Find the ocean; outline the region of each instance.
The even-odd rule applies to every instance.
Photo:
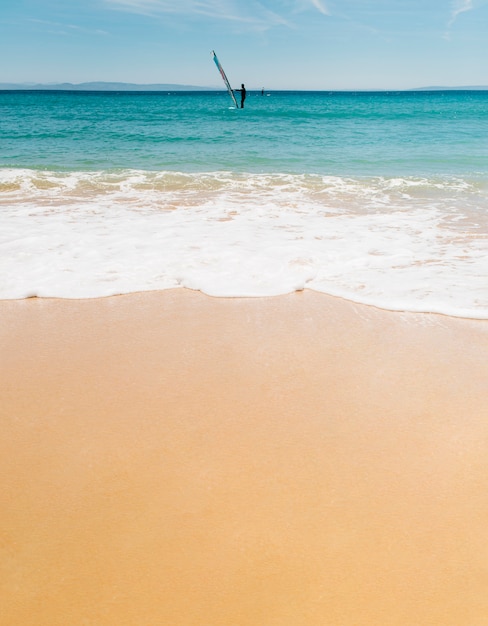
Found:
[[[336,92],[249,92],[244,110],[234,108],[226,92],[69,92],[3,91],[0,97],[0,299],[38,297],[91,298],[141,291],[186,287],[217,297],[258,297],[279,295],[306,288],[390,310],[429,312],[488,320],[488,91]]]

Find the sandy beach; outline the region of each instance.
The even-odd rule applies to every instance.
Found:
[[[387,312],[308,291],[272,298],[216,298],[181,289],[90,300],[33,299],[0,302],[0,505],[0,623],[9,626],[484,626],[488,625],[488,322],[435,315]]]

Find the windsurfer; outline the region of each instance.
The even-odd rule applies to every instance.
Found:
[[[244,103],[246,96],[246,92],[245,85],[243,84],[241,84],[241,89],[239,89],[233,90],[241,93],[241,109],[244,108]]]

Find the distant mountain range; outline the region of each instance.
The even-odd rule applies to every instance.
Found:
[[[442,91],[453,90],[471,90],[475,91],[488,90],[488,86],[479,85],[481,86],[457,86],[453,87],[445,86],[430,86],[417,88],[412,90],[419,91],[434,91],[438,90]]]
[[[219,87],[205,87],[192,85],[170,84],[140,84],[116,82],[86,82],[78,84],[66,83],[51,84],[33,83],[0,83],[0,90],[25,90],[92,91],[208,91],[219,90]],[[457,86],[453,87],[439,86],[433,86],[414,88],[405,91],[466,90],[488,90],[488,85],[486,86]],[[377,90],[380,91],[396,91],[394,90]],[[223,86],[220,90],[224,90]]]
[[[86,82],[77,84],[70,83],[48,84],[20,83],[22,84],[10,83],[0,83],[0,90],[55,90],[78,91],[201,91],[212,90],[216,88],[189,85],[173,84],[139,84],[111,82]]]

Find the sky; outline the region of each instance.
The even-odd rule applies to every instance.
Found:
[[[83,82],[94,81],[146,83],[170,83],[208,87],[222,87],[221,79],[211,59],[211,51],[215,50],[234,88],[245,82],[247,89],[312,89],[323,90],[406,89],[430,86],[461,86],[488,85],[488,0],[0,0],[0,82],[30,83]]]

